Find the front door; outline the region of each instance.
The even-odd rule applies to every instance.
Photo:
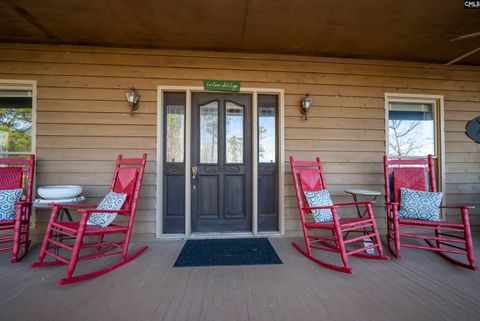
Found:
[[[192,232],[243,232],[252,230],[251,199],[252,190],[251,165],[251,95],[245,94],[229,94],[195,93],[192,96],[192,104],[191,175],[191,214]]]

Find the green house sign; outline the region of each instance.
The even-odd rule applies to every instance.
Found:
[[[204,80],[204,90],[225,91],[239,92],[240,90],[240,82],[238,81],[224,80]]]

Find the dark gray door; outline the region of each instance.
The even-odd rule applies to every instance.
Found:
[[[251,96],[244,94],[228,94],[194,93],[192,97],[192,127],[191,168],[190,172],[192,179],[191,201],[192,207],[191,212],[192,232],[230,232],[251,231],[251,193]]]

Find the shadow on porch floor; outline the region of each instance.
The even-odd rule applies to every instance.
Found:
[[[318,266],[306,259],[291,246],[292,239],[279,238],[270,240],[284,264],[280,265],[220,267],[172,268],[174,263],[185,241],[138,242],[132,246],[148,243],[150,249],[135,261],[109,274],[93,280],[66,286],[58,286],[57,281],[66,275],[66,267],[32,269],[28,266],[35,260],[39,247],[37,243],[24,261],[16,265],[10,264],[7,252],[0,254],[0,281],[2,292],[0,299],[0,320],[27,320],[31,321],[78,320],[203,320],[207,321],[226,320],[270,320],[274,321],[319,320],[359,321],[364,320],[463,320],[477,320],[480,313],[480,273],[462,269],[447,262],[434,253],[405,249],[402,260],[374,261],[351,258],[354,275],[348,275],[334,272]],[[476,260],[480,259],[480,235],[476,234]],[[80,262],[78,272],[84,272],[93,265]],[[107,262],[95,262],[96,266]]]

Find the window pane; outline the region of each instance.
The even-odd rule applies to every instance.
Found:
[[[273,107],[259,107],[259,118],[258,123],[259,129],[259,163],[272,163],[276,161],[276,141],[275,136],[276,129],[275,108]]]
[[[226,163],[243,163],[243,107],[235,104],[231,102],[226,102]]]
[[[0,91],[0,152],[31,152],[32,128],[32,91]]]
[[[200,107],[200,163],[217,163],[218,155],[217,151],[218,149],[218,102],[212,102],[208,104]]]
[[[175,162],[182,163],[184,159],[184,106],[180,105],[167,105],[167,131],[166,148],[167,154],[166,158],[167,162]]]
[[[429,154],[435,154],[435,134],[433,108],[433,104],[413,103],[389,103],[389,122],[388,126],[389,142],[389,156],[398,157],[421,156],[425,156]]]

